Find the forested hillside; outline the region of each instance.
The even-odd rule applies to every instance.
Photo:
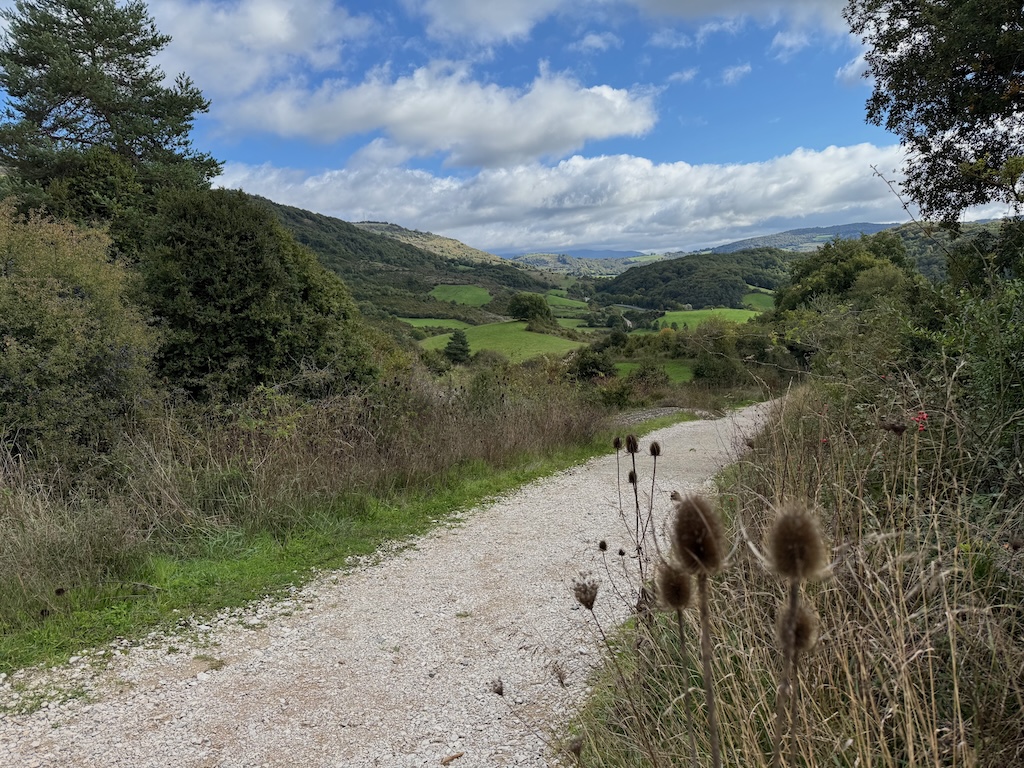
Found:
[[[772,248],[760,248],[728,254],[693,254],[632,268],[615,278],[597,286],[598,295],[604,301],[628,304],[655,309],[677,309],[685,305],[701,308],[710,306],[743,307],[743,296],[749,292],[749,285],[773,291],[786,279],[786,263],[794,257],[794,253]]]
[[[519,291],[545,291],[552,285],[537,272],[530,272],[509,264],[447,258],[398,240],[369,232],[339,219],[268,201],[264,203],[273,209],[280,220],[298,241],[316,253],[322,263],[344,279],[355,298],[365,310],[368,304],[381,311],[401,316],[459,318],[479,311],[463,306],[456,307],[428,296],[429,292],[440,284],[468,284],[480,286],[500,296]]]

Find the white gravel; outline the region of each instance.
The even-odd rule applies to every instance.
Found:
[[[527,486],[375,562],[347,571],[324,574],[283,601],[263,602],[198,623],[192,619],[178,636],[151,635],[140,643],[121,642],[83,653],[58,669],[25,670],[0,681],[0,765],[27,768],[85,766],[100,768],[252,768],[266,766],[355,768],[453,765],[457,768],[556,765],[559,761],[549,744],[586,696],[588,674],[601,657],[589,618],[572,597],[572,583],[580,572],[591,572],[603,583],[597,606],[610,621],[623,616],[626,601],[612,598],[609,578],[619,568],[605,568],[597,542],[607,539],[611,564],[619,566],[618,547],[630,545],[618,509],[615,457],[605,456]],[[735,455],[766,411],[754,406],[723,419],[684,423],[661,430],[641,440],[641,489],[650,490],[650,440],[662,443],[653,509],[664,518],[670,490],[698,490]],[[27,715],[13,710],[40,702],[44,705]],[[500,679],[504,696],[491,690]]]

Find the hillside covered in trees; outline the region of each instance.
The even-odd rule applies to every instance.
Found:
[[[493,294],[507,296],[520,291],[545,291],[553,285],[539,271],[521,268],[512,264],[464,258],[448,258],[391,237],[371,232],[345,221],[267,200],[266,204],[299,242],[312,250],[324,265],[343,278],[355,298],[365,310],[371,306],[381,312],[402,316],[447,318],[452,317],[464,318],[475,311],[464,306],[454,307],[428,295],[439,284],[470,284],[485,288]]]
[[[743,298],[751,286],[773,291],[786,280],[786,263],[794,257],[794,253],[772,248],[760,248],[728,254],[690,254],[677,258],[634,267],[611,280],[596,284],[597,294],[602,302],[629,304],[652,309],[668,310],[690,305],[695,308],[721,306],[738,308],[743,306]]]

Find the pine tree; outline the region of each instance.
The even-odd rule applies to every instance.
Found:
[[[467,362],[470,358],[471,353],[468,339],[465,333],[462,329],[457,329],[453,333],[449,341],[444,350],[444,354],[453,364],[461,364]]]
[[[221,167],[210,155],[193,150],[189,136],[195,115],[208,111],[209,103],[188,77],[179,74],[171,87],[164,84],[164,73],[150,61],[171,39],[157,31],[144,3],[135,1],[122,6],[113,0],[17,0],[15,6],[0,13],[8,28],[0,41],[0,86],[6,94],[6,108],[0,121],[0,162],[6,170],[5,185],[20,197],[25,207],[44,206],[54,212],[80,219],[108,219],[134,203],[140,192],[168,186],[206,187]]]

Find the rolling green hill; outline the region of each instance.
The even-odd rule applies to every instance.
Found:
[[[506,356],[513,362],[519,362],[543,354],[562,355],[585,344],[556,336],[527,331],[525,321],[512,321],[478,326],[466,329],[466,335],[473,353],[484,349],[496,351]],[[430,337],[420,343],[426,349],[444,349],[451,337],[449,334]]]
[[[760,248],[728,254],[690,254],[674,259],[637,266],[609,281],[598,284],[597,293],[603,302],[613,302],[653,309],[678,309],[688,304],[697,309],[705,307],[723,307],[742,308],[751,286],[772,291],[787,277],[786,265],[795,253],[772,248]]]
[[[555,283],[534,270],[528,271],[509,263],[445,257],[393,238],[370,232],[338,219],[266,200],[265,202],[300,242],[310,248],[326,266],[343,278],[363,310],[370,315],[374,311],[408,317],[456,318],[476,324],[493,320],[494,316],[477,307],[438,299],[430,294],[439,286],[472,286],[495,297],[506,297],[517,291],[545,292]]]

